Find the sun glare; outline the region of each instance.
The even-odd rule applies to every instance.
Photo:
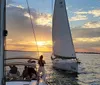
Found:
[[[38,41],[37,44],[39,46],[44,46],[45,44],[46,43],[42,41]]]

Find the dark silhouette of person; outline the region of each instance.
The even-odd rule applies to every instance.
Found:
[[[43,78],[45,81],[45,73],[44,64],[46,64],[44,60],[43,59],[43,55],[41,55],[39,60],[38,61],[39,67],[38,72],[38,76],[40,76],[41,71],[42,73]]]
[[[31,79],[33,75],[34,75],[34,73],[37,78],[37,73],[35,69],[36,67],[36,62],[34,60],[33,62],[32,59],[28,60],[28,63],[32,65],[28,66],[28,74]]]
[[[20,72],[19,72],[17,67],[14,65],[9,66],[10,68],[10,70],[8,74],[7,74],[10,80],[11,78],[14,79],[18,79],[20,75]]]
[[[25,66],[22,74],[23,79],[28,77],[28,68],[29,67]]]
[[[11,65],[13,66],[10,66],[10,70],[9,73],[14,74],[16,74],[18,70],[18,69],[15,65]]]

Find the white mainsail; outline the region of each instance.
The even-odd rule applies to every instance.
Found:
[[[66,7],[65,0],[55,0],[55,3],[53,17],[53,23],[52,32],[53,46],[53,54],[55,55],[64,57],[69,58],[75,58],[76,57],[75,53],[72,39],[69,25],[67,13]]]

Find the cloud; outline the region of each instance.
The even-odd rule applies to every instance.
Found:
[[[99,44],[100,40],[100,37],[96,38],[76,38],[73,40],[75,48],[76,49],[82,49],[92,52],[92,51],[96,52],[96,51],[99,52],[100,52],[100,49],[96,49],[96,48],[100,48],[100,42]],[[95,51],[94,50],[95,48]]]
[[[24,16],[29,18],[34,19],[32,15],[26,12],[25,14],[24,12]]]
[[[87,12],[83,11],[76,11],[78,12],[74,12],[74,13],[79,15],[88,14]]]
[[[10,5],[7,7],[6,20],[6,26],[8,31],[7,42],[7,49],[16,49],[23,50],[21,49],[25,50],[23,49],[27,50],[30,49],[28,50],[32,50],[32,49],[33,48],[37,48],[35,47],[36,45],[29,41],[33,41],[34,42],[35,40],[33,32],[33,30],[34,29],[36,37],[36,40],[39,41],[39,40],[41,41],[45,41],[51,40],[51,15],[49,14],[42,14],[35,11],[37,10],[31,9],[31,15],[33,23],[33,28],[32,30],[32,27],[30,19],[29,13],[28,13],[26,8],[22,8],[20,4],[20,6],[16,5]],[[47,42],[46,43],[46,45],[48,45],[47,47],[49,50],[48,46],[52,45]],[[39,19],[42,22],[38,22]],[[10,45],[11,42],[13,46]],[[28,49],[28,46],[27,45],[30,45]],[[29,48],[31,47],[32,47],[32,48]],[[17,46],[18,45],[20,46]]]
[[[36,19],[36,23],[39,25],[41,25],[46,26],[44,25],[49,26],[51,27],[52,25],[52,18],[51,14],[45,14],[41,13],[43,14],[39,14],[39,16],[37,20]]]
[[[73,17],[70,17],[72,18],[68,20],[72,21],[75,21],[86,20],[88,19],[87,16],[83,15],[77,15]]]
[[[74,28],[72,29],[73,43],[74,41],[75,50],[79,52],[100,52],[100,24],[99,26],[100,22],[96,21],[94,22],[88,22],[83,25],[83,26]],[[95,29],[90,29],[90,28],[94,28]]]
[[[100,9],[96,9],[98,10],[94,10],[88,11],[88,14],[91,14],[95,16],[93,17],[99,17],[100,15]]]
[[[100,28],[100,22],[96,21],[92,22],[88,22],[86,23],[81,27],[86,28]]]
[[[29,27],[31,30],[32,26],[31,28],[30,16],[28,12],[27,13],[27,9],[23,9],[16,7],[11,7],[7,8],[7,29],[8,27],[10,31],[10,29],[14,31],[15,29],[16,31],[16,32],[20,30],[20,31],[24,30],[25,34],[27,32],[28,35],[29,31]],[[32,18],[34,27],[34,29],[40,31],[37,29],[43,29],[41,30],[45,29],[49,30],[49,31],[51,30],[47,28],[52,28],[50,26],[46,24],[43,25],[40,25],[44,22],[38,23],[40,22],[35,22],[38,21],[40,18],[41,20],[44,21],[45,19],[45,22],[45,23],[47,23],[49,22],[50,16],[49,14],[45,14],[37,13],[33,8],[31,14]],[[41,19],[41,18],[43,18],[44,20]],[[47,30],[43,31],[45,32]],[[31,32],[32,34],[32,29]]]
[[[70,21],[74,21],[87,20],[88,19],[87,15],[90,14],[94,16],[92,17],[99,17],[100,15],[100,9],[91,10],[87,11],[80,11],[83,9],[79,9],[79,11],[74,12],[76,16],[74,16],[69,19]]]
[[[37,51],[37,49],[36,42],[32,41],[27,42],[22,40],[22,41],[13,42],[13,41],[9,43],[7,42],[6,50],[7,49],[12,50],[16,50],[29,51]],[[51,51],[52,47],[51,43],[52,45],[51,41],[37,41],[38,46],[38,50],[41,51]]]
[[[96,52],[100,52],[100,48],[99,50],[100,46],[100,28],[90,29],[91,28],[86,28],[86,29],[82,27],[76,27],[78,28],[73,28],[72,31],[72,35],[74,44],[76,51],[87,51],[92,52],[90,51]]]
[[[7,7],[6,23],[7,31],[8,29],[7,44],[7,49],[14,50],[28,50],[32,51],[33,50],[37,50],[35,42],[35,40],[32,27],[30,20],[30,18],[29,14],[25,8],[21,8],[20,6],[14,6],[16,5]],[[72,30],[72,34],[75,47],[75,49],[80,50],[88,51],[92,49],[94,51],[99,51],[100,43],[100,35],[99,22],[87,22],[89,23],[85,23],[82,27],[73,28]],[[52,40],[51,35],[51,17],[53,17],[49,14],[42,14],[35,11],[37,10],[31,9],[31,14],[33,23],[33,27],[35,31],[36,36],[36,40],[40,43],[37,43],[41,45],[39,50],[51,50],[52,46],[51,41]],[[72,21],[79,20],[84,20],[88,18],[84,15],[82,15],[78,14],[76,18],[72,18]],[[90,29],[91,27],[96,29]]]
[[[8,7],[15,7],[23,9],[25,8],[21,5],[19,5],[9,4],[5,6]]]
[[[32,13],[31,11],[31,15],[29,13],[25,12],[24,15],[26,17],[30,19],[30,16],[32,20],[34,20],[35,24],[37,25],[48,26],[52,27],[52,15],[50,14],[41,13]],[[34,18],[34,14],[37,16]],[[32,14],[33,14],[33,15],[32,16]]]
[[[73,38],[87,38],[100,37],[100,29],[98,28],[93,29],[87,28],[87,29],[80,27],[76,27],[78,28],[73,28],[72,31]]]
[[[84,42],[88,43],[92,43],[93,41],[93,43],[98,42],[100,42],[100,37],[94,37],[92,38],[75,38],[74,42],[83,42],[84,44]]]
[[[93,9],[95,10],[83,11],[78,11],[73,13],[80,15],[78,14],[83,15],[90,14],[94,16],[92,17],[99,17],[100,15],[100,9]]]

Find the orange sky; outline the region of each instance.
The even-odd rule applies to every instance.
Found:
[[[52,51],[52,41],[37,41],[37,45],[36,46],[36,42],[30,41],[26,42],[28,41],[24,42],[26,41],[20,42],[12,42],[12,40],[8,39],[7,42],[6,49],[9,50],[14,50],[29,51],[38,51],[36,50],[43,51]],[[83,44],[83,48],[77,47],[78,43],[79,44],[85,43],[83,42],[87,43],[96,42],[100,40],[96,38],[95,40],[95,38],[93,39],[94,38],[90,39],[85,38],[87,39],[83,38],[79,38],[79,40],[77,37],[76,40],[75,38],[73,42],[74,42],[75,51],[78,52],[100,52],[100,48],[98,47],[91,47],[87,48],[85,47],[84,49],[84,44]],[[38,45],[38,49],[37,47]],[[13,44],[10,44],[11,43]]]

